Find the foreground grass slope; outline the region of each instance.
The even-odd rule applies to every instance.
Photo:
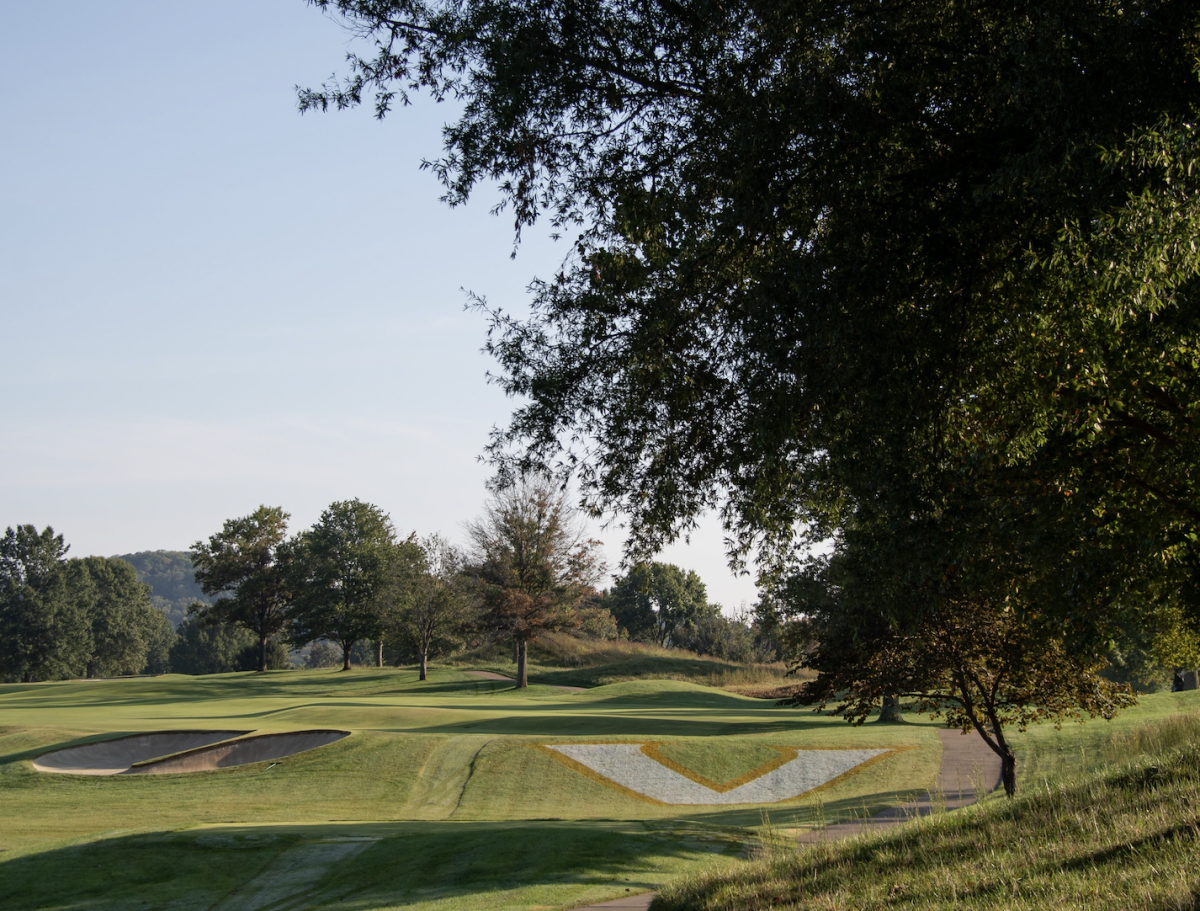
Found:
[[[1146,714],[1162,716],[1164,707],[1191,707],[1190,712],[1112,728],[1094,726],[1071,746],[1070,739],[1085,729],[1067,729],[1066,738],[1039,731],[1025,743],[1033,772],[1026,775],[1025,791],[1014,800],[992,799],[973,808],[921,819],[887,833],[814,846],[799,853],[778,837],[759,859],[730,869],[714,869],[667,886],[653,907],[657,911],[782,909],[960,909],[1075,908],[1150,911],[1196,907],[1200,894],[1200,708],[1196,699],[1152,698]]]

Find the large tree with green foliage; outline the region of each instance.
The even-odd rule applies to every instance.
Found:
[[[661,646],[678,645],[678,630],[708,612],[707,590],[695,571],[686,571],[675,565],[656,562],[636,564],[625,574],[617,579],[606,600],[606,604],[619,624],[628,631],[630,638],[652,641]]]
[[[737,558],[758,546],[775,581],[788,577],[796,548],[829,538],[879,586],[838,595],[859,626],[903,638],[949,608],[1005,597],[1023,621],[1070,627],[1058,640],[1072,659],[1089,663],[1138,606],[1161,598],[1196,610],[1200,560],[1200,306],[1200,154],[1199,10],[1191,0],[871,3],[843,0],[799,4],[760,0],[707,4],[597,0],[320,0],[375,43],[372,54],[352,57],[346,80],[301,94],[302,109],[355,105],[374,94],[379,117],[410,90],[463,100],[434,169],[457,204],[481,182],[499,181],[518,230],[542,218],[571,239],[561,272],[536,283],[529,316],[490,311],[499,385],[522,402],[490,450],[503,474],[550,468],[574,475],[591,507],[630,515],[632,552],[648,556],[714,505],[720,509]]]
[[[231,624],[247,630],[257,637],[259,650],[258,671],[268,670],[268,642],[286,629],[290,620],[291,595],[286,561],[287,523],[289,515],[280,508],[263,505],[246,517],[226,520],[220,532],[193,545],[192,560],[196,581],[207,596],[218,596],[212,604],[195,603],[188,609],[203,621],[215,624]]]
[[[477,594],[470,586],[464,572],[465,555],[439,535],[432,535],[419,541],[420,561],[404,579],[405,590],[401,608],[396,612],[392,627],[397,638],[419,655],[419,680],[426,680],[429,656],[460,646],[465,632],[476,617]]]
[[[996,507],[975,503],[960,514],[943,514],[908,528],[858,521],[839,537],[832,553],[813,560],[799,572],[771,587],[766,605],[783,624],[784,647],[792,665],[818,671],[818,676],[804,685],[794,701],[824,705],[832,701],[843,716],[861,723],[877,708],[900,699],[915,700],[918,710],[944,716],[950,726],[976,730],[1001,759],[1003,784],[1010,797],[1016,791],[1016,757],[1008,738],[1012,727],[1022,730],[1031,723],[1098,715],[1107,718],[1135,700],[1130,687],[1102,678],[1106,648],[1098,642],[1098,630],[1109,631],[1120,606],[1104,605],[1105,579],[1093,581],[1056,561],[1063,548],[1021,531],[1022,520],[1045,535],[1049,522],[1022,514],[1021,503],[1014,504],[1012,522],[994,524],[989,520]],[[1079,586],[1078,600],[1095,599],[1096,609],[1071,618],[1046,608],[1062,600],[1054,590],[1064,584]]]
[[[738,555],[758,543],[768,557],[791,551],[798,527],[815,539],[835,532],[863,503],[897,517],[937,512],[948,483],[973,464],[1019,465],[1037,459],[1047,498],[1087,490],[1086,501],[1123,517],[1107,526],[1115,556],[1142,567],[1150,549],[1176,545],[1167,562],[1186,567],[1197,514],[1194,413],[1200,400],[1195,295],[1198,220],[1196,8],[1189,0],[865,3],[829,0],[801,5],[763,0],[710,4],[560,0],[317,0],[375,43],[371,54],[351,57],[347,79],[301,95],[302,109],[356,105],[373,94],[380,117],[410,90],[463,99],[434,168],[453,203],[465,200],[480,181],[498,181],[518,230],[543,217],[572,240],[560,274],[537,283],[529,317],[494,312],[490,349],[501,364],[501,387],[524,400],[491,448],[499,467],[512,473],[553,466],[574,474],[591,505],[631,516],[633,550],[649,555],[708,508],[719,504]]]
[[[604,572],[598,541],[587,538],[581,514],[568,502],[566,494],[545,479],[535,479],[498,491],[486,505],[482,517],[466,526],[471,543],[467,570],[476,579],[482,604],[481,620],[496,639],[510,639],[516,643],[517,689],[528,685],[527,659],[529,642],[539,631],[558,629],[577,624],[574,608]]]
[[[351,652],[356,642],[368,639],[379,639],[383,631],[377,601],[391,583],[390,572],[395,556],[395,533],[389,516],[375,505],[354,499],[332,503],[312,528],[298,535],[290,551],[292,589],[295,593],[291,635],[298,643],[324,639],[337,643],[342,649],[344,670],[350,670]]]
[[[0,674],[26,682],[74,676],[82,673],[92,648],[91,625],[88,612],[93,593],[88,586],[73,584],[64,569],[67,544],[48,526],[40,532],[32,525],[22,525],[15,528],[9,527],[0,539]]]
[[[160,643],[164,637],[163,623],[169,624],[162,611],[152,606],[149,597],[149,587],[140,581],[133,566],[119,558],[88,557],[68,561],[64,569],[68,587],[77,590],[87,605],[87,615],[90,622],[90,649],[85,666],[86,677],[142,673],[146,668],[151,647]]]

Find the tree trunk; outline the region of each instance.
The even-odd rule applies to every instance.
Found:
[[[991,738],[986,735],[984,726],[976,723],[976,729],[988,745],[1001,759],[1001,780],[1007,797],[1012,798],[1016,793],[1016,757],[1011,747],[1004,738],[1002,729],[994,711],[989,711],[990,720]]]
[[[383,639],[376,640],[376,668],[384,668],[383,651]]]
[[[424,682],[427,678],[427,659],[428,653],[427,649],[423,649],[420,656],[419,680]]]
[[[517,674],[515,688],[524,688],[528,686],[527,663],[527,640],[522,639],[518,641],[517,655],[518,656],[517,667]]]
[[[95,665],[94,661],[88,661],[86,668],[86,679],[93,679],[95,675]]]
[[[880,712],[877,720],[880,723],[900,723],[902,720],[899,709],[899,701],[897,696],[890,694],[884,696]]]
[[[1001,754],[1002,765],[1001,774],[1002,781],[1005,791],[1007,797],[1011,798],[1015,796],[1016,790],[1016,763],[1015,756],[1010,748],[1006,746],[1005,752]]]
[[[351,668],[351,651],[355,643],[352,641],[342,643],[343,655],[343,671],[349,671]]]
[[[264,673],[267,669],[267,635],[260,633],[258,671]]]
[[[515,665],[520,661],[520,641],[514,638],[513,643],[513,655],[512,660]]]

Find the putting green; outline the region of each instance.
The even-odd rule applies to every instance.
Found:
[[[244,888],[275,898],[241,899],[247,908],[272,903],[292,886],[332,907],[374,908],[400,905],[435,908],[566,906],[648,888],[699,865],[741,855],[766,807],[775,825],[793,829],[882,809],[924,792],[936,779],[941,749],[933,724],[853,726],[805,711],[672,680],[619,683],[575,694],[536,685],[524,691],[448,669],[435,669],[424,683],[412,671],[322,671],[72,682],[0,686],[0,880],[32,889],[49,903],[85,908],[121,905],[122,882],[135,878],[145,893],[167,896],[180,907],[209,908]],[[253,731],[255,735],[317,729],[351,731],[345,739],[277,760],[189,774],[86,776],[38,773],[31,761],[48,751],[123,735],[186,730]],[[549,745],[629,744],[641,761],[720,796],[740,782],[765,781],[796,757],[850,755],[819,787],[752,803],[671,805],[642,795],[549,750]],[[42,865],[60,861],[64,852],[97,858],[94,865],[72,863],[70,875],[44,878]],[[185,849],[204,850],[170,872],[156,860]],[[107,869],[122,856],[110,889],[96,887],[91,871]],[[375,863],[408,870],[407,879],[370,873]],[[419,869],[395,859],[421,844]],[[459,856],[458,842],[476,845],[470,862]]]

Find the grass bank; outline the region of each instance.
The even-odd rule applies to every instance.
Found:
[[[1086,908],[1131,911],[1195,908],[1200,894],[1200,713],[1196,698],[1148,698],[1146,708],[1130,712],[1119,726],[1092,724],[1063,730],[1040,729],[1023,738],[1027,763],[1022,792],[1012,801],[996,796],[973,808],[924,818],[890,832],[809,847],[797,853],[791,842],[768,830],[758,859],[728,869],[712,869],[666,886],[653,911],[796,909],[994,909]]]
[[[590,640],[559,633],[544,633],[529,646],[529,677],[531,683],[591,687],[636,680],[656,679],[685,681],[707,686],[730,689],[775,687],[798,681],[796,676],[785,677],[786,667],[781,663],[743,665],[678,649],[664,649],[651,644],[618,640]],[[448,667],[467,667],[509,675],[516,674],[510,647],[505,644],[491,644],[440,663]]]

